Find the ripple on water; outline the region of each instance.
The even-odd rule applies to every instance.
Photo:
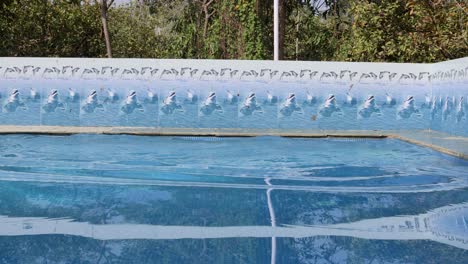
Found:
[[[424,149],[393,140],[345,141],[321,139],[290,139],[270,137],[248,138],[230,138],[192,137],[147,137],[81,135],[57,138],[34,136],[23,137],[13,136],[8,138],[9,146],[3,157],[5,161],[0,168],[0,180],[56,182],[78,182],[94,184],[113,184],[179,186],[194,186],[228,188],[263,189],[267,188],[303,191],[336,192],[423,192],[447,190],[466,187],[467,180],[463,173],[467,164],[457,163]],[[39,152],[33,156],[21,157],[27,149],[34,149]],[[388,159],[388,155],[398,153],[393,159]],[[264,178],[270,178],[269,185],[265,185]],[[21,146],[22,150],[17,150],[15,146]],[[407,157],[418,155],[418,159]],[[212,141],[220,144],[211,144]]]

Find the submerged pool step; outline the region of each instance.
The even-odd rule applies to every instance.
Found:
[[[222,141],[226,138],[220,137],[202,136],[191,136],[187,137],[184,136],[180,137],[174,137],[173,140],[193,141],[210,142],[217,142]]]
[[[333,142],[359,142],[374,141],[382,139],[383,138],[377,137],[362,138],[356,137],[327,137],[327,140]]]

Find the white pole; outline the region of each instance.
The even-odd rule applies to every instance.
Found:
[[[279,0],[274,0],[274,59],[276,62],[279,58]]]

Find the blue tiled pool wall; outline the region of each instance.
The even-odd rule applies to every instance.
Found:
[[[0,125],[112,126],[152,127],[167,128],[250,128],[322,130],[392,130],[433,129],[468,136],[466,97],[468,96],[467,79],[468,58],[435,64],[343,63],[321,62],[221,61],[203,60],[63,59],[1,58],[0,63],[0,94],[1,98]]]
[[[432,96],[436,101],[433,105],[436,111],[432,111],[433,115],[431,117],[431,128],[434,130],[446,132],[455,135],[468,136],[467,98],[468,96],[468,58],[461,59],[434,64],[433,69],[434,80],[432,82]]]

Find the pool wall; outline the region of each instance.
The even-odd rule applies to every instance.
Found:
[[[435,130],[468,137],[468,129],[466,99],[468,95],[468,58],[432,64],[360,63],[328,62],[190,60],[32,58],[0,58],[0,94],[1,98],[0,125],[7,126],[138,127],[165,129],[181,128],[214,129],[263,129],[292,130],[309,132],[354,130],[368,131]]]
[[[468,137],[467,105],[468,89],[468,58],[460,59],[434,64],[432,70],[434,78],[432,82],[432,96],[436,101],[433,105],[436,109],[432,111],[431,122],[431,129],[446,132],[455,135]]]

